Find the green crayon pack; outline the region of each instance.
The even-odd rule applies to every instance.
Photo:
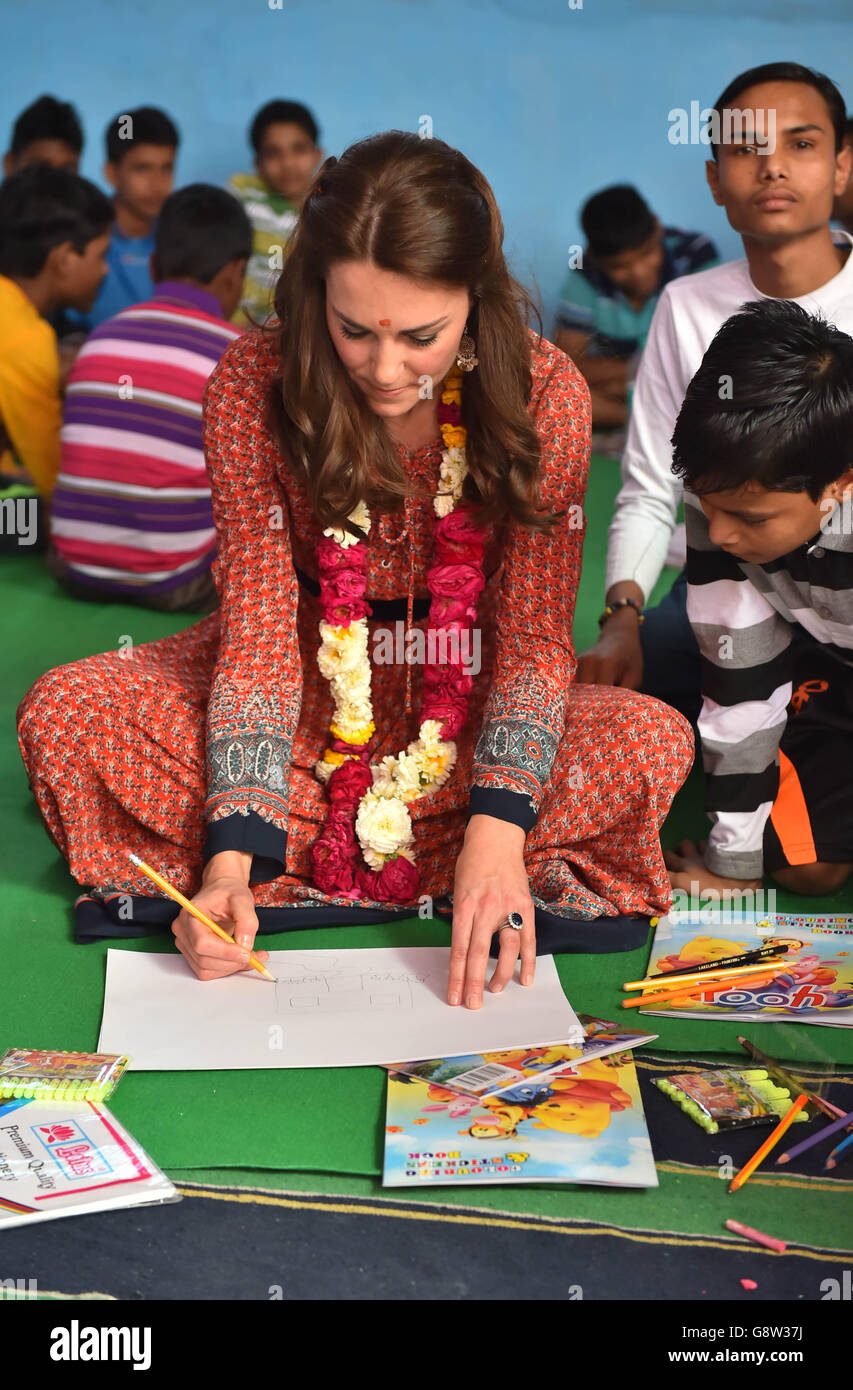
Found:
[[[128,1063],[127,1056],[77,1052],[62,1052],[12,1048],[0,1056],[0,1099],[33,1099],[41,1101],[105,1101],[113,1092]]]
[[[677,1104],[698,1124],[710,1133],[775,1122],[787,1112],[793,1102],[789,1090],[776,1084],[763,1069],[720,1068],[701,1072],[674,1074],[666,1078],[653,1080],[655,1084]],[[802,1110],[796,1119],[808,1120],[809,1116]]]

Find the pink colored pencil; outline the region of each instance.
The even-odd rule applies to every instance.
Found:
[[[785,1242],[760,1232],[735,1220],[727,1219],[724,1225],[731,1231],[756,1243],[780,1253],[784,1252],[787,1247]]]

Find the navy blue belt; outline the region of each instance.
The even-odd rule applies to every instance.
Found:
[[[380,621],[407,620],[407,602],[405,598],[386,600],[368,598],[374,619]],[[320,593],[320,583],[294,565],[295,573],[299,584],[317,598]],[[427,598],[413,597],[412,620],[416,622],[428,617],[431,600]],[[496,571],[494,570],[486,578],[487,584]]]

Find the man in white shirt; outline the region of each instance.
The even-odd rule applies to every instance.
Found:
[[[853,335],[853,236],[830,227],[834,199],[844,190],[850,173],[851,152],[844,142],[846,114],[841,95],[830,79],[796,63],[773,63],[744,72],[728,86],[715,105],[720,130],[738,133],[737,123],[724,113],[739,111],[753,120],[754,145],[741,138],[714,143],[706,169],[712,195],[743,239],[746,258],[675,280],[665,287],[655,311],[636,382],[622,472],[623,480],[609,534],[606,606],[597,643],[580,657],[578,680],[640,689],[665,700],[695,719],[700,705],[699,652],[686,615],[686,579],[682,572],[666,599],[639,621],[645,601],[659,578],[676,522],[680,488],[671,471],[671,437],[686,390],[720,325],[746,302],[768,297],[794,300],[811,314],[818,314]],[[737,382],[721,379],[720,391],[737,392]],[[760,144],[759,133],[775,136]]]

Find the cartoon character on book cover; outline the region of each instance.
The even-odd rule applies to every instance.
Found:
[[[384,1182],[388,1185],[412,1185],[425,1182],[568,1181],[654,1186],[657,1182],[633,1061],[623,1053],[622,1059],[604,1058],[585,1063],[580,1072],[540,1078],[534,1071],[498,1096],[466,1099],[420,1079],[395,1073],[389,1075]]]

